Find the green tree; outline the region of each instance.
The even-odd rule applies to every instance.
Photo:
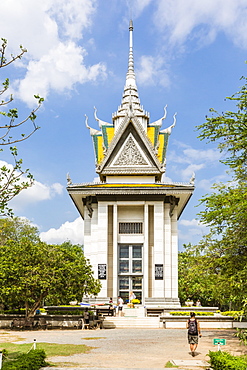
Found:
[[[15,233],[13,221],[10,229],[10,224],[2,225],[1,231],[5,226],[8,230],[4,232],[3,242],[0,246],[0,298],[1,304],[13,308],[25,307],[27,317],[34,316],[36,310],[41,307],[45,299],[51,304],[61,304],[67,303],[72,299],[81,300],[84,295],[96,295],[100,292],[101,285],[99,281],[93,277],[93,271],[87,259],[85,258],[81,247],[67,242],[61,245],[49,245],[39,240],[37,233],[37,229],[27,224],[21,226],[17,223],[17,229]]]
[[[209,142],[218,142],[218,149],[226,156],[220,161],[228,166],[234,171],[234,177],[240,181],[242,180],[246,181],[247,177],[247,154],[246,150],[247,134],[247,77],[242,77],[244,83],[239,92],[225,99],[236,103],[236,112],[227,111],[221,114],[220,114],[215,110],[211,108],[212,117],[206,117],[206,122],[201,125],[197,126],[197,128],[200,132],[199,138],[202,140],[206,140]]]
[[[12,240],[17,242],[20,241],[23,236],[32,242],[36,243],[40,241],[38,228],[30,223],[30,221],[25,218],[15,217],[11,218],[4,218],[0,219],[0,245],[5,245],[8,241]]]
[[[17,108],[11,108],[7,110],[6,108],[13,100],[13,95],[7,95],[10,84],[10,82],[7,77],[3,83],[2,81],[2,88],[0,88],[0,95],[2,98],[0,105],[3,109],[0,112],[1,119],[0,124],[0,140],[1,152],[3,147],[8,146],[13,157],[14,165],[12,166],[3,165],[0,169],[0,216],[13,215],[12,211],[8,206],[9,201],[23,190],[32,185],[34,180],[32,175],[28,169],[24,170],[22,168],[22,160],[18,158],[18,154],[16,144],[27,139],[39,128],[35,123],[36,117],[36,112],[40,107],[44,99],[39,97],[38,95],[34,95],[38,103],[36,108],[31,111],[24,119],[18,121],[19,115]],[[21,46],[20,47],[20,51],[17,55],[7,58],[6,54],[7,46],[7,40],[3,38],[1,39],[0,56],[0,69],[8,66],[17,60],[22,58],[23,54],[28,51]],[[26,125],[30,122],[32,127]],[[21,180],[24,175],[25,181]]]
[[[247,146],[247,80],[243,76],[244,84],[240,91],[225,100],[236,103],[236,112],[227,111],[221,114],[217,113],[214,109],[211,109],[212,117],[207,117],[205,123],[197,127],[200,132],[199,139],[211,142],[216,142],[223,155],[221,162],[228,166],[231,179],[226,183],[215,183],[212,188],[213,192],[204,196],[201,200],[201,204],[205,207],[203,211],[199,213],[200,221],[209,226],[210,232],[199,244],[197,248],[201,253],[208,257],[208,262],[204,269],[206,271],[210,265],[216,279],[216,284],[221,303],[225,301],[232,302],[236,308],[240,306],[243,299],[247,293],[247,270],[246,266],[247,258],[247,230],[246,226],[247,222]]]
[[[184,245],[184,252],[179,252],[178,259],[178,274],[179,298],[182,305],[184,304],[186,300],[192,300],[195,302],[199,299],[203,305],[208,306],[218,306],[220,302],[217,290],[215,291],[216,284],[214,272],[212,270],[212,266],[209,265],[210,258],[206,255],[201,254],[198,249],[189,244],[190,245]],[[204,267],[207,266],[207,269]]]
[[[182,305],[186,299],[200,300],[203,305],[208,306],[217,306],[221,309],[241,309],[242,299],[246,296],[247,290],[246,284],[247,264],[247,257],[240,253],[227,252],[221,241],[212,239],[210,234],[199,245],[193,246],[190,245],[184,246],[184,251],[179,253],[179,297]]]

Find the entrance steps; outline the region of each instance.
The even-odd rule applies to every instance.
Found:
[[[148,328],[152,329],[156,328],[160,328],[160,318],[158,317],[129,317],[131,316],[126,317],[122,316],[123,317],[109,317],[111,316],[105,317],[103,327],[107,329],[120,328]]]

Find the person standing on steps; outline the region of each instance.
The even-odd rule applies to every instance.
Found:
[[[118,298],[118,316],[123,316],[123,311],[122,313],[123,308],[123,304],[124,302],[122,298],[121,297],[120,295]]]
[[[195,352],[197,348],[198,344],[198,337],[201,337],[201,333],[200,324],[198,320],[196,319],[194,311],[190,313],[190,318],[187,322],[186,328],[188,329],[188,342],[190,346],[190,349],[192,357],[195,357]]]

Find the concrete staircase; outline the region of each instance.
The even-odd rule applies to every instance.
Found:
[[[160,328],[160,318],[158,317],[133,317],[129,316],[117,317],[111,317],[107,316],[109,317],[105,317],[104,324],[104,328],[108,329],[119,328]]]

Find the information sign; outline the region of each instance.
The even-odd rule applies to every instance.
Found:
[[[155,280],[163,280],[163,264],[155,264]]]
[[[215,339],[217,338],[213,339],[213,344],[216,345],[226,345],[226,339]]]
[[[106,266],[108,265],[104,264],[98,264],[98,279],[105,280],[106,280]]]

